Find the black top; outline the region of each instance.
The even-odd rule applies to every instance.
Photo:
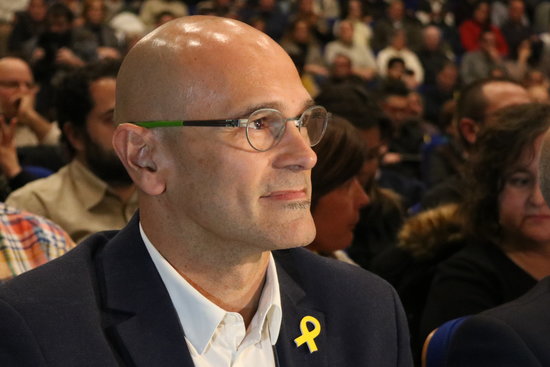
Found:
[[[480,245],[468,245],[439,266],[432,283],[422,318],[420,330],[422,338],[446,321],[459,317],[478,313],[516,299],[525,293],[536,284],[536,280],[507,257],[497,246],[488,243]]]

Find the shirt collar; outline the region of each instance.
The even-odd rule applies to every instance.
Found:
[[[158,251],[146,236],[140,223],[139,227],[141,236],[150,255],[166,287],[172,301],[187,339],[199,354],[203,354],[215,331],[227,312],[206,298],[185,280]],[[252,320],[247,331],[251,333],[251,339],[259,341],[263,330],[268,327],[270,343],[275,346],[279,334],[282,318],[282,312],[278,278],[275,263],[272,255],[270,252],[266,277],[260,298],[257,311]]]

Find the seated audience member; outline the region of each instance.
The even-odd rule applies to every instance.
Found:
[[[461,207],[466,237],[466,246],[439,266],[433,280],[421,321],[421,336],[425,336],[446,321],[462,316],[477,313],[499,305],[519,297],[535,285],[537,281],[550,274],[550,209],[543,198],[539,186],[539,169],[538,165],[541,145],[544,134],[550,126],[550,105],[533,103],[507,107],[495,113],[481,131],[473,154],[467,168],[468,185],[464,189],[469,193]]]
[[[247,23],[252,25],[256,20],[260,20],[264,24],[264,28],[262,31],[278,42],[283,35],[288,23],[288,16],[287,11],[284,7],[284,2],[272,0],[259,0],[257,1],[248,1],[242,8],[239,15],[239,19],[241,19]]]
[[[512,79],[519,82],[523,82],[526,78],[530,70],[537,67],[540,63],[541,57],[540,47],[537,43],[530,40],[524,40],[519,44],[517,49],[511,50],[511,54],[504,62],[506,74]]]
[[[391,171],[380,169],[381,157],[387,149],[387,133],[389,122],[383,116],[369,111],[362,120],[354,123],[368,147],[362,174],[362,183],[370,198],[369,204],[361,210],[359,224],[355,227],[354,241],[348,252],[353,259],[364,268],[371,269],[372,260],[387,248],[395,247],[396,241],[396,235],[401,227],[410,203],[409,198],[421,194],[422,190],[415,181]]]
[[[439,123],[442,110],[444,105],[449,101],[453,100],[456,92],[458,92],[459,87],[458,68],[453,62],[446,62],[440,69],[434,70],[435,74],[435,83],[422,88],[422,92],[425,102],[425,118],[430,122],[437,125],[441,129],[447,126],[441,126]]]
[[[360,182],[370,198],[369,204],[360,210],[359,222],[355,227],[352,245],[346,251],[356,264],[368,270],[372,259],[386,248],[395,246],[396,234],[401,226],[405,214],[404,201],[401,195],[408,195],[413,190],[413,186],[407,178],[394,173],[380,170],[379,164],[381,157],[387,149],[387,143],[391,133],[390,122],[385,118],[373,99],[365,89],[351,85],[338,85],[324,91],[316,98],[317,102],[337,114],[344,117],[354,125],[367,148],[362,169],[360,173]],[[390,188],[380,187],[389,183],[401,190],[397,193]]]
[[[371,80],[377,75],[377,68],[376,61],[372,52],[366,45],[360,43],[358,44],[354,42],[354,31],[353,24],[349,21],[341,21],[338,26],[337,39],[328,43],[325,48],[325,62],[330,65],[334,60],[337,55],[346,55],[351,61],[353,74],[358,76],[365,80]]]
[[[328,90],[343,85],[357,86],[359,88],[365,88],[366,86],[365,80],[354,73],[351,59],[347,55],[339,54],[334,57],[333,62],[329,66],[329,76],[325,82],[321,85],[321,91]]]
[[[97,52],[99,58],[120,58],[122,54],[126,51],[124,43],[119,40],[116,35],[114,29],[105,22],[107,8],[106,5],[105,0],[85,0],[83,4],[83,9],[82,13],[84,24],[80,27],[75,29],[75,32],[88,32],[94,36],[98,47]]]
[[[499,28],[491,24],[490,13],[490,1],[483,0],[475,2],[471,17],[459,24],[459,32],[462,46],[465,52],[476,51],[480,46],[479,41],[483,32],[488,31],[493,34],[496,53],[503,57],[508,54],[508,46]]]
[[[392,132],[391,137],[388,143],[388,153],[383,157],[382,164],[385,168],[398,172],[408,177],[415,179],[420,179],[420,169],[421,149],[426,137],[432,132],[432,128],[422,123],[422,121],[416,118],[411,111],[409,97],[411,92],[402,81],[396,80],[391,80],[382,85],[378,92],[378,98],[380,107],[391,123]]]
[[[396,81],[402,82],[406,85],[409,90],[414,90],[418,85],[413,72],[409,69],[407,69],[404,60],[400,57],[393,57],[388,60],[387,70],[385,77],[379,78],[378,83],[379,85],[383,85],[387,83],[393,83]]]
[[[0,334],[11,336],[0,341],[0,366],[106,366],[129,365],[158,366],[351,366],[410,367],[411,363],[408,333],[399,299],[389,284],[360,268],[319,256],[301,248],[315,239],[315,225],[310,211],[311,171],[317,160],[311,146],[321,141],[329,116],[321,106],[314,106],[290,57],[276,42],[246,24],[225,18],[199,16],[179,18],[153,31],[134,46],[125,58],[117,78],[116,120],[118,124],[113,137],[113,146],[138,188],[140,210],[123,230],[95,234],[63,257],[0,286]]]
[[[10,192],[23,186],[29,182],[42,177],[33,171],[41,169],[34,167],[22,167],[18,156],[14,138],[16,127],[16,120],[12,119],[10,122],[6,122],[6,119],[0,115],[0,178],[0,201],[2,202],[6,199]],[[47,172],[45,168],[41,168]]]
[[[550,315],[547,311],[550,305],[550,278],[548,276],[538,282],[536,286],[523,296],[518,299],[471,317],[462,323],[456,331],[450,344],[447,359],[449,366],[466,367],[494,367],[511,366],[534,367],[550,365],[550,357],[548,347],[548,339],[550,320]],[[545,133],[540,152],[539,173],[542,196],[550,203],[550,144],[548,132]]]
[[[298,0],[291,2],[292,6],[290,12],[289,17],[292,21],[303,20],[308,24],[314,36],[324,45],[333,39],[332,31],[330,26],[339,16],[334,13],[334,4],[338,8],[336,12],[339,12],[339,6],[338,1],[332,0],[325,1],[323,0],[321,5],[318,0]],[[325,5],[329,5],[332,9],[325,9]],[[328,14],[325,10],[329,10]]]
[[[507,106],[531,102],[527,91],[519,84],[511,81],[500,79],[489,78],[476,81],[463,87],[459,93],[453,125],[456,130],[456,135],[449,135],[456,138],[449,141],[449,150],[445,149],[432,155],[430,165],[437,168],[440,177],[448,177],[427,191],[422,200],[422,207],[426,209],[435,207],[441,204],[461,202],[464,198],[464,178],[462,170],[464,164],[469,158],[475,145],[479,129],[484,126],[490,115],[499,109]]]
[[[525,9],[526,5],[524,0],[508,0],[508,12],[506,21],[501,25],[499,26],[502,34],[508,46],[511,55],[514,51],[518,49],[521,43],[526,40],[534,39],[535,33],[532,27],[528,23]]]
[[[114,29],[116,33],[122,35],[124,39],[124,43],[127,45],[126,49],[129,49],[147,33],[146,27],[139,17],[135,14],[130,11],[123,11],[113,16],[111,20],[109,21],[109,25]]]
[[[0,201],[0,283],[34,268],[62,255],[75,246],[74,242],[64,230],[52,222],[42,217],[10,207]]]
[[[463,152],[457,136],[457,131],[454,125],[454,116],[456,113],[456,101],[452,98],[442,106],[438,118],[438,127],[441,134],[431,138],[423,147],[421,167],[422,175],[422,180],[426,186],[428,192],[432,188],[453,177],[456,173],[462,169],[464,162]]]
[[[7,49],[11,55],[15,55],[22,57],[22,53],[25,42],[39,35],[45,28],[46,11],[47,9],[46,0],[29,0],[26,10],[17,12],[15,15],[12,28],[8,37],[7,44]]]
[[[321,46],[312,34],[308,24],[305,20],[297,20],[291,24],[287,32],[280,43],[281,47],[288,53],[294,62],[306,86],[306,80],[314,84],[317,89],[318,81],[322,81],[328,77],[329,71],[325,65],[321,50]],[[314,91],[308,89],[311,95],[315,94]]]
[[[422,67],[425,73],[424,81],[424,85],[431,86],[436,83],[437,72],[442,69],[444,65],[453,61],[454,56],[451,51],[447,49],[442,37],[442,31],[437,26],[429,25],[423,29],[423,40],[422,47],[417,52],[418,57],[422,65]]]
[[[53,110],[55,89],[54,84],[63,74],[97,59],[97,52],[98,44],[92,32],[76,31],[73,22],[75,17],[72,11],[65,5],[61,3],[54,3],[48,7],[46,18],[46,30],[36,37],[28,41],[25,47],[27,56],[37,82],[41,86],[37,96],[37,110],[51,120],[54,116]]]
[[[32,72],[28,64],[21,59],[10,57],[5,57],[0,59],[0,106],[1,112],[8,122],[16,118],[15,144],[19,147],[26,146],[35,146],[39,144],[56,145],[59,143],[60,131],[56,123],[51,123],[35,110],[35,98],[39,88],[35,85]]]
[[[378,52],[390,45],[392,36],[397,30],[404,30],[408,37],[408,42],[412,50],[416,51],[420,47],[422,39],[421,28],[421,24],[415,17],[410,17],[406,14],[404,1],[400,0],[389,0],[384,17],[376,17],[373,27],[373,37],[371,45],[374,51]]]
[[[187,5],[183,1],[163,0],[144,0],[140,8],[139,14],[140,18],[143,23],[149,30],[154,27],[155,21],[156,16],[162,12],[167,11],[173,13],[176,17],[180,17],[188,15],[189,13]]]
[[[460,67],[460,73],[462,80],[466,85],[477,80],[506,75],[506,67],[502,57],[496,48],[495,37],[494,33],[490,31],[484,31],[480,34],[479,47],[476,49],[465,53],[462,59]]]
[[[311,209],[316,228],[316,235],[313,241],[307,248],[323,256],[335,258],[346,262],[354,263],[343,250],[350,246],[353,240],[354,229],[359,220],[359,210],[369,203],[369,199],[360,181],[360,175],[363,165],[366,146],[355,128],[345,119],[335,116],[328,125],[324,138],[314,149],[317,155],[317,163],[312,172],[312,190]]]
[[[347,4],[347,11],[344,20],[348,20],[353,24],[354,32],[354,43],[363,44],[370,48],[370,44],[372,36],[372,29],[369,24],[369,22],[365,13],[364,8],[363,2],[359,0],[350,0]]]
[[[384,78],[387,74],[388,61],[393,58],[401,58],[405,63],[406,69],[411,70],[415,83],[415,87],[421,85],[424,80],[424,70],[420,61],[417,55],[407,47],[407,36],[408,36],[404,30],[395,30],[390,39],[390,44],[379,52],[376,58],[379,74]]]
[[[57,112],[65,143],[72,154],[71,162],[51,176],[33,182],[12,193],[6,202],[10,205],[44,216],[58,224],[67,231],[76,242],[97,231],[111,229],[119,229],[127,223],[137,206],[137,198],[134,186],[112,147],[111,140],[116,125],[113,121],[115,98],[116,75],[118,68],[118,62],[110,60],[94,63],[67,76],[59,86],[58,95]]]

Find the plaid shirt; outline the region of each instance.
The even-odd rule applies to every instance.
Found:
[[[0,202],[0,282],[27,271],[63,254],[75,246],[68,234],[54,223],[46,219],[27,212],[23,212],[8,206]]]

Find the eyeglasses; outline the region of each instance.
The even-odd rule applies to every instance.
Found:
[[[219,127],[242,127],[246,128],[246,133],[247,141],[253,149],[263,152],[268,150],[275,146],[281,139],[285,133],[286,127],[288,121],[293,121],[303,137],[312,147],[319,143],[324,134],[331,115],[323,106],[312,106],[303,112],[300,117],[290,118],[286,118],[277,110],[269,108],[260,109],[255,111],[246,119],[208,120],[200,120],[186,121],[182,120],[166,121],[154,121],[132,122],[134,124],[147,128],[163,127],[186,126]]]

